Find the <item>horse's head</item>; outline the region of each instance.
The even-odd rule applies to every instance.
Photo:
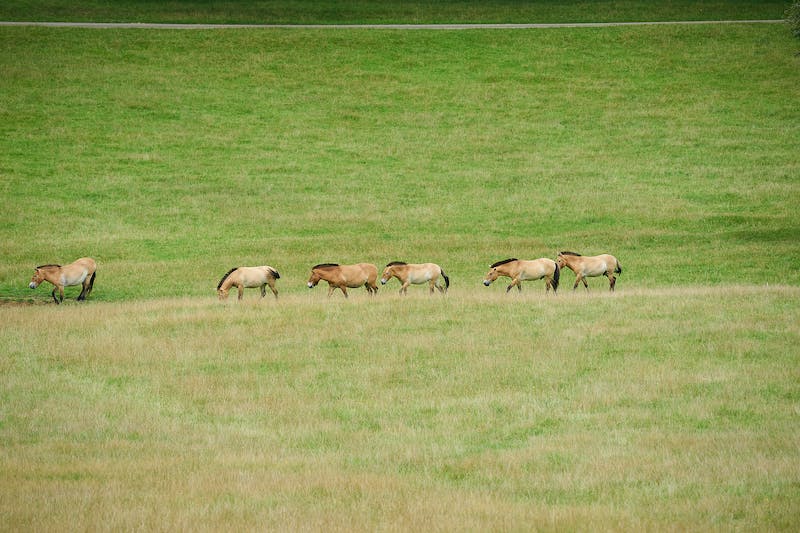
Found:
[[[318,284],[321,279],[321,275],[320,274],[316,269],[312,269],[311,274],[307,283],[308,288],[313,288]]]
[[[380,280],[381,284],[386,284],[394,275],[394,265],[388,265],[384,270]]]
[[[229,292],[229,288],[225,289],[219,288],[218,290],[217,288],[218,300],[223,301],[227,299]]]
[[[555,261],[560,269],[563,269],[568,263],[570,257],[575,258],[581,255],[573,252],[559,252]]]
[[[40,283],[46,279],[43,272],[40,268],[36,268],[34,273],[29,284],[29,288],[33,289],[37,288]]]
[[[491,267],[491,268],[484,278],[483,283],[486,286],[488,286],[499,277],[500,277],[501,273],[499,272],[497,267]]]

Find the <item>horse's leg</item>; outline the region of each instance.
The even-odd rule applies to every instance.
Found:
[[[608,276],[608,277],[610,284],[610,291],[613,292],[615,291],[615,286],[616,278],[612,275],[614,274],[609,273]]]
[[[90,295],[93,289],[93,284],[96,276],[96,272],[95,271],[88,279],[88,287],[86,292],[85,297],[86,298]]]
[[[582,276],[582,281],[585,288],[588,292],[588,285],[585,275],[583,278]]]
[[[344,296],[346,299],[349,298],[345,285],[342,285],[339,287],[342,292],[343,292]]]
[[[444,294],[444,288],[440,285],[434,281],[432,286],[439,290],[440,293]],[[431,290],[432,294],[434,292],[433,289]]]
[[[506,292],[508,293],[514,286],[518,286],[518,280],[514,278],[512,278],[512,282],[507,286]]]
[[[583,279],[584,284],[586,284],[586,283],[581,274],[576,274],[576,277],[575,282],[573,288],[574,291],[578,286]]]
[[[407,295],[407,291],[408,287],[410,284],[410,283],[407,279],[402,285],[400,290],[401,294]]]
[[[264,298],[266,294],[266,283],[264,284],[262,284],[260,288],[261,290],[261,298]]]
[[[275,298],[277,299],[278,295],[278,293],[275,287],[275,281],[272,279],[271,278],[268,282],[268,284]]]
[[[56,304],[60,304],[61,303],[56,295],[57,287],[54,286],[53,291],[52,289],[51,295],[53,298]]]
[[[329,299],[332,295],[336,287],[336,286],[331,283],[329,283],[328,295]]]
[[[238,292],[238,299],[240,302],[243,298],[244,289],[244,285],[243,283],[237,286]]]

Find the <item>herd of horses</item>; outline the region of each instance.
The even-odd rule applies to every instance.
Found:
[[[482,282],[486,287],[501,276],[512,279],[505,292],[515,287],[521,292],[521,282],[545,279],[546,294],[551,290],[556,294],[559,284],[561,270],[566,267],[575,273],[574,291],[581,282],[588,291],[587,277],[604,276],[608,278],[610,292],[615,290],[616,276],[623,271],[619,262],[613,255],[584,256],[574,252],[564,251],[557,254],[557,259],[542,258],[531,260],[507,259],[493,263]],[[85,257],[65,266],[54,264],[41,265],[36,268],[29,286],[33,290],[45,280],[54,286],[51,294],[57,305],[64,301],[64,286],[83,285],[77,300],[85,300],[92,291],[96,275],[96,262],[91,258]],[[377,294],[378,268],[372,263],[363,263],[344,265],[333,263],[324,263],[313,266],[307,284],[308,288],[313,288],[321,281],[328,282],[328,297],[338,288],[348,298],[347,288],[365,287],[369,295]],[[407,294],[408,285],[428,284],[430,293],[434,294],[437,289],[443,295],[450,286],[450,279],[439,265],[432,263],[412,264],[399,261],[387,263],[379,282],[384,285],[394,277],[400,281],[400,294]],[[220,300],[226,299],[232,286],[238,289],[238,300],[243,299],[244,288],[260,288],[262,299],[266,294],[267,285],[277,299],[276,281],[282,277],[274,267],[262,266],[232,268],[218,281],[217,292]]]

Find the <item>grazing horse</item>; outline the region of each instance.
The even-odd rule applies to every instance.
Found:
[[[563,251],[558,254],[556,262],[562,269],[565,265],[575,273],[576,277],[573,289],[577,288],[578,284],[582,281],[585,288],[588,290],[588,285],[585,278],[604,275],[608,277],[610,285],[610,291],[614,291],[615,287],[616,278],[613,274],[620,274],[622,270],[620,263],[614,256],[607,254],[595,256],[584,256],[573,252]]]
[[[487,287],[500,276],[505,276],[511,278],[512,282],[508,285],[506,292],[511,290],[515,285],[520,292],[521,290],[521,282],[529,280],[538,280],[544,278],[547,292],[552,288],[555,295],[559,284],[560,272],[560,266],[554,261],[548,258],[542,258],[534,260],[519,260],[515,258],[511,258],[492,264],[489,271],[486,275],[483,284]]]
[[[311,274],[307,284],[309,288],[313,288],[322,280],[327,281],[329,285],[328,296],[330,297],[336,288],[340,289],[346,298],[348,297],[347,288],[355,288],[364,286],[370,295],[376,294],[378,290],[376,283],[377,277],[377,266],[367,263],[361,263],[350,265],[341,265],[333,263],[316,264],[312,269]]]
[[[275,281],[281,277],[277,270],[270,266],[243,267],[239,267],[229,270],[222,278],[218,284],[217,289],[218,296],[221,301],[227,299],[230,288],[235,285],[238,289],[238,300],[242,300],[243,296],[244,288],[253,288],[260,287],[262,299],[266,294],[266,286],[268,285],[277,300],[278,293],[275,287]]]
[[[60,304],[64,299],[64,286],[82,285],[82,291],[76,300],[80,301],[85,300],[92,291],[96,273],[96,263],[92,258],[84,257],[64,267],[56,264],[43,265],[36,267],[35,272],[29,284],[30,289],[36,289],[42,281],[47,281],[55,286],[51,294],[56,304]],[[59,293],[59,297],[56,297],[56,289]]]
[[[386,284],[392,277],[396,277],[401,283],[400,294],[407,294],[407,289],[410,284],[418,284],[429,283],[430,294],[434,294],[434,288],[438,289],[441,293],[445,293],[449,287],[449,278],[440,266],[432,263],[416,264],[409,264],[404,262],[396,261],[387,264],[381,278],[381,284]],[[440,276],[444,279],[445,285],[443,287],[437,283]]]

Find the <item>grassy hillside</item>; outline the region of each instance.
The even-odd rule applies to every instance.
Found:
[[[9,530],[87,529],[286,530],[798,530],[798,428],[799,192],[799,58],[785,26],[737,25],[531,31],[167,31],[0,27],[0,393],[0,511]],[[591,292],[570,292],[572,274],[564,273],[560,295],[545,297],[543,284],[530,282],[520,295],[480,284],[490,262],[507,257],[551,256],[561,249],[618,255],[625,270],[610,296],[603,280],[590,280]],[[355,290],[349,301],[304,287],[310,265],[324,261],[385,263],[397,259],[441,262],[452,279],[449,295],[430,298],[418,287],[402,299],[395,280],[372,299]],[[99,275],[89,302],[52,305],[47,290],[26,288],[34,265],[95,256]],[[279,299],[218,302],[212,292],[221,275],[234,265],[267,263],[280,269]]]
[[[425,1],[371,0],[348,1],[327,0],[209,1],[200,0],[151,2],[145,1],[123,1],[107,2],[92,0],[77,3],[69,0],[5,0],[0,7],[0,20],[143,22],[224,23],[306,23],[321,24],[344,23],[465,23],[486,22],[509,23],[558,22],[778,19],[782,17],[788,2],[775,0],[765,1],[709,1],[685,0],[665,2],[646,2],[628,0],[594,1],[527,1],[511,0],[477,1],[449,0]]]
[[[475,285],[492,261],[510,256],[534,258],[569,249],[589,254],[611,252],[627,267],[620,287],[731,283],[799,283],[798,269],[775,269],[776,262],[797,264],[798,206],[798,60],[783,26],[739,25],[531,31],[408,32],[393,31],[202,31],[194,32],[3,28],[0,120],[4,209],[0,216],[0,296],[25,298],[32,266],[90,255],[99,261],[97,300],[116,300],[159,296],[206,295],[228,268],[242,264],[272,264],[284,274],[283,291],[303,290],[309,266],[322,261],[385,263],[393,259],[440,262],[452,274],[456,288]]]

